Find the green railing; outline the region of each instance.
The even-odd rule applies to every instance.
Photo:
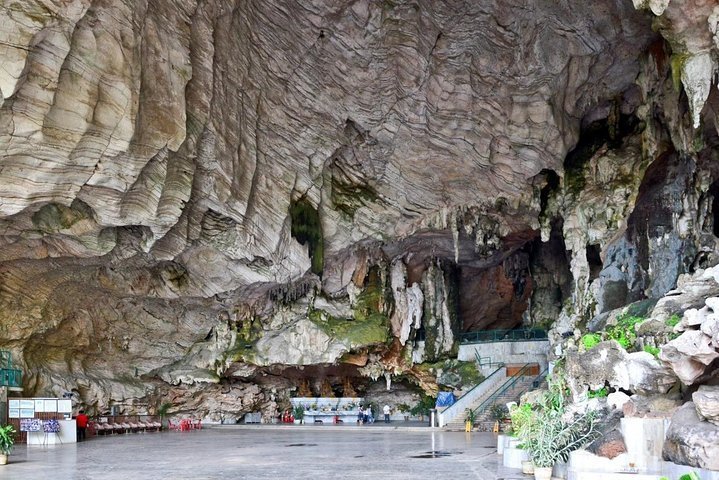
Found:
[[[4,369],[0,369],[0,386],[17,387],[22,387],[22,371],[18,369],[6,369],[2,368]]]
[[[482,343],[512,341],[510,342],[523,341],[548,340],[547,331],[539,329],[514,329],[510,330],[489,330],[460,333],[459,337],[460,343]]]
[[[492,405],[494,404],[497,398],[510,389],[527,373],[533,364],[527,363],[514,375],[508,378],[508,380],[493,393],[484,400],[474,411],[477,416],[481,414]]]
[[[0,386],[18,387],[22,387],[22,371],[18,369],[13,368],[12,357],[11,352],[4,350],[0,350]]]

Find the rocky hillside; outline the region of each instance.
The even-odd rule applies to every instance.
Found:
[[[552,329],[554,342],[594,325],[602,327],[627,305],[658,300],[676,287],[678,278],[716,265],[719,230],[719,98],[716,86],[719,10],[709,1],[601,0],[589,2],[310,1],[170,0],[21,0],[0,5],[0,346],[12,351],[25,370],[25,394],[51,395],[73,390],[84,404],[101,411],[114,404],[129,412],[152,410],[163,398],[216,419],[221,412],[274,411],[294,387],[362,390],[381,377],[437,391],[437,364],[454,355],[459,333],[529,324]]]

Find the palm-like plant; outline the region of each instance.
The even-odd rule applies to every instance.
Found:
[[[15,439],[14,438],[15,428],[11,425],[7,425],[0,428],[0,453],[5,455],[9,455],[12,451]]]
[[[550,467],[559,462],[567,462],[571,452],[580,448],[595,439],[599,434],[596,425],[594,412],[583,414],[569,422],[563,420],[561,411],[540,411],[537,420],[528,439],[525,443],[525,447],[529,449],[532,460],[537,467]]]

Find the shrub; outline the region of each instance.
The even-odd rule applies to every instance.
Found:
[[[0,426],[0,452],[8,456],[12,451],[15,439],[14,437],[15,431],[14,427],[12,425]]]
[[[490,417],[495,420],[500,421],[504,420],[507,416],[509,412],[507,407],[505,405],[497,403],[490,407]]]
[[[603,398],[608,396],[608,391],[606,387],[603,387],[597,390],[589,390],[588,394],[588,398]]]
[[[644,321],[646,318],[628,315],[622,315],[617,318],[617,324],[609,327],[606,331],[609,338],[618,342],[624,349],[628,350],[633,346],[636,339],[636,325]]]
[[[649,345],[645,345],[643,349],[646,352],[651,354],[655,357],[657,357],[660,352],[660,348]]]
[[[665,321],[666,325],[673,328],[674,327],[681,321],[681,317],[676,313],[672,315]]]
[[[602,341],[601,336],[595,333],[589,333],[582,336],[581,341],[585,349],[589,350]]]

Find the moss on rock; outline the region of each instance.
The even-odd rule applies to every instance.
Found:
[[[300,244],[308,246],[308,250],[311,261],[311,271],[316,274],[321,276],[324,265],[324,245],[322,227],[318,211],[304,198],[291,202],[290,206],[291,228],[291,234]]]

